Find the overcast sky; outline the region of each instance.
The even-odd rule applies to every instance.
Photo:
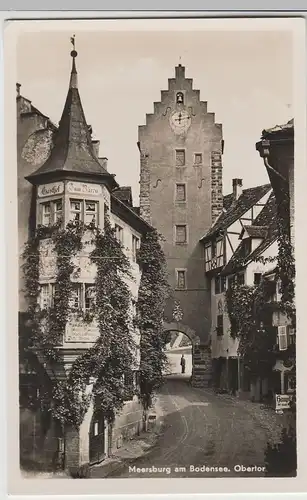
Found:
[[[101,141],[100,154],[109,158],[109,171],[116,174],[117,181],[122,185],[132,185],[134,201],[138,205],[139,182],[138,125],[145,124],[145,114],[153,112],[153,101],[160,101],[160,91],[167,88],[169,78],[173,77],[180,58],[186,69],[186,76],[193,79],[193,87],[200,90],[201,99],[208,102],[208,111],[216,113],[216,121],[222,123],[225,146],[223,161],[224,194],[231,190],[231,179],[235,177],[243,178],[243,186],[247,187],[268,182],[265,167],[254,147],[263,129],[287,122],[292,116],[292,41],[290,32],[217,32],[213,31],[193,32],[80,32],[76,31],[77,64],[80,94],[88,124],[92,125],[95,137]],[[66,97],[71,66],[70,31],[56,32],[26,33],[19,37],[17,55],[17,74],[22,94],[26,97],[55,123],[59,121]]]

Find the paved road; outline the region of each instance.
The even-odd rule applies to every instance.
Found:
[[[262,470],[250,471],[234,470],[235,466],[254,467],[264,468],[264,451],[267,440],[267,432],[260,422],[245,409],[234,401],[221,398],[208,391],[192,388],[183,376],[178,375],[169,377],[162,391],[161,398],[161,404],[165,413],[164,422],[164,429],[156,444],[148,454],[135,460],[113,475],[117,477],[245,477],[256,476],[260,477],[265,474]],[[197,467],[207,467],[207,470],[197,470]],[[227,470],[211,469],[221,467]]]

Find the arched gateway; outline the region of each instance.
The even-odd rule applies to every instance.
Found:
[[[179,322],[164,322],[164,332],[179,332],[185,334],[190,339],[192,346],[192,368],[191,385],[195,387],[208,387],[211,385],[212,373],[211,354],[210,349],[207,345],[201,345],[199,337],[196,334],[193,329]]]

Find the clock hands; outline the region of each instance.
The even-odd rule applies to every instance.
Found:
[[[178,121],[179,124],[181,124],[181,121],[185,119],[189,119],[192,117],[188,116],[183,116],[181,112],[179,112],[178,118],[174,118],[175,121]]]

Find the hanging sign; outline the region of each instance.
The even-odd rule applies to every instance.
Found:
[[[276,395],[276,405],[275,409],[278,410],[290,409],[290,405],[292,398],[292,396],[287,394],[281,394],[283,395],[277,394]]]

